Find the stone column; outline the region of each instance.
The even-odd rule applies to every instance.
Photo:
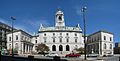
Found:
[[[30,51],[30,49],[29,51],[30,47],[31,46],[27,45],[28,47],[28,54]]]
[[[27,51],[27,45],[25,43],[25,54]]]
[[[24,50],[24,45],[25,44],[21,43],[21,54],[23,54]]]

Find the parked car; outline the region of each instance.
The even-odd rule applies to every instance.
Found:
[[[50,53],[45,56],[47,57],[51,57],[60,56],[56,53]]]
[[[77,53],[69,53],[71,54],[66,54],[65,57],[80,57],[81,55]]]
[[[88,54],[87,57],[98,57],[99,55],[94,53],[92,54]]]

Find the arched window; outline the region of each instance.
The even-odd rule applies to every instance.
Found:
[[[52,51],[56,51],[56,46],[54,44],[52,47]]]
[[[11,44],[9,44],[10,49],[11,48]]]
[[[61,16],[59,16],[59,20],[62,20]]]
[[[63,51],[63,46],[61,44],[59,47],[59,51]]]
[[[110,44],[110,49],[112,49],[112,44]]]
[[[106,49],[106,44],[104,44],[104,49]]]
[[[66,45],[66,51],[69,51],[70,49],[69,45]]]
[[[16,43],[15,46],[16,49],[18,49],[18,43]]]

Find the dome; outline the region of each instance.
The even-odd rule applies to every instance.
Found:
[[[60,10],[59,9],[56,13],[56,15],[61,14],[62,14],[64,13]]]

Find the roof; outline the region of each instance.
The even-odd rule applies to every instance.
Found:
[[[0,22],[0,27],[3,29],[12,30],[12,27],[4,23]],[[14,30],[18,30],[16,29],[14,28]]]
[[[60,28],[54,27],[43,27],[39,29],[39,32],[43,32],[47,31],[45,32],[54,31],[73,31],[82,32],[81,28],[79,27],[64,27]]]
[[[113,35],[114,34],[105,30],[100,30],[92,34],[88,35],[89,36],[94,35],[101,32],[108,33]]]
[[[28,33],[20,29],[18,30],[13,31],[13,33],[17,32],[21,32],[26,34],[31,37],[33,36]],[[10,34],[12,33],[7,33]]]

